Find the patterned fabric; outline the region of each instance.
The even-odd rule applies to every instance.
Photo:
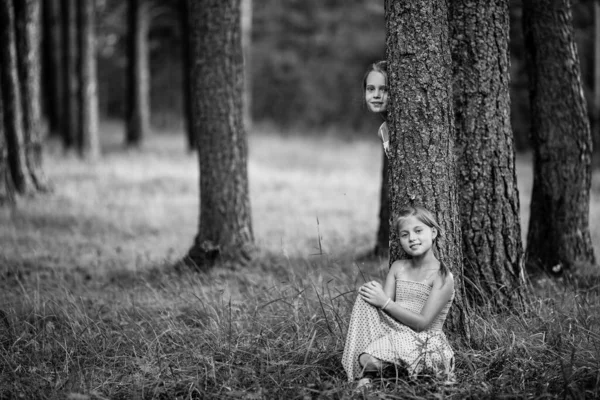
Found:
[[[363,369],[358,361],[361,354],[367,353],[383,361],[391,363],[404,367],[411,378],[415,378],[418,374],[423,373],[433,374],[443,379],[453,380],[454,354],[442,329],[445,320],[454,298],[454,293],[450,300],[426,331],[417,332],[397,321],[383,311],[370,305],[359,296],[356,301],[351,316],[342,362],[349,381],[362,377]],[[407,309],[416,313],[420,313],[428,298],[432,288],[425,283],[401,280],[396,280],[396,297],[395,302]]]

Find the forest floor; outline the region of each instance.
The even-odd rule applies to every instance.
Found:
[[[496,312],[485,306],[472,311],[468,322],[473,337],[468,342],[448,334],[456,353],[456,384],[429,379],[378,382],[368,395],[353,393],[354,386],[346,381],[341,362],[346,329],[357,286],[366,279],[384,277],[388,260],[365,260],[358,257],[373,247],[378,224],[381,154],[376,138],[343,138],[334,134],[304,136],[282,135],[267,128],[251,132],[249,172],[255,238],[260,250],[254,263],[245,267],[218,267],[206,273],[176,272],[173,267],[192,245],[198,222],[198,166],[196,154],[187,153],[182,134],[155,133],[140,151],[122,150],[122,127],[114,122],[102,124],[103,157],[95,163],[85,163],[73,156],[62,154],[57,143],[48,143],[44,165],[55,189],[49,194],[20,199],[16,207],[0,210],[0,399],[217,399],[442,398],[600,398],[600,272],[582,271],[581,276],[556,281],[544,280],[535,285],[527,310]],[[532,177],[530,156],[519,154],[517,164],[523,232],[526,228]],[[596,255],[600,255],[600,175],[594,174],[590,218]]]

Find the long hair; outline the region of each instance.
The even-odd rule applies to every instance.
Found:
[[[393,228],[398,231],[403,220],[409,217],[414,217],[421,222],[430,228],[435,228],[437,231],[437,235],[434,240],[434,244],[441,235],[442,237],[442,230],[433,213],[424,207],[418,205],[406,206],[399,210],[394,221]],[[448,273],[448,268],[440,259],[440,274],[444,277],[446,277]]]

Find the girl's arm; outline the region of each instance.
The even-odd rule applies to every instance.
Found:
[[[452,296],[454,288],[453,275],[449,272],[445,279],[437,275],[427,301],[420,313],[415,313],[393,302],[389,303],[385,310],[388,314],[400,322],[408,326],[418,332],[427,329],[450,300]]]
[[[383,286],[383,290],[384,292],[391,301],[394,301],[395,299],[396,277],[395,268],[390,268],[386,277],[386,279]]]

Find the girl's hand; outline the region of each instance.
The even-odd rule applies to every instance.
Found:
[[[380,308],[384,306],[388,300],[389,296],[385,294],[382,285],[378,282],[372,281],[366,283],[359,288],[359,295],[368,303],[378,308]]]

